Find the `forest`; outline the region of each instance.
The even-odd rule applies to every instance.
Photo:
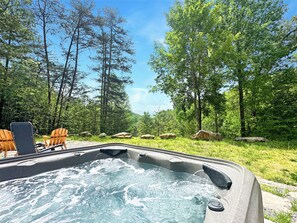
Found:
[[[70,134],[77,134],[83,131],[89,131],[93,134],[105,133],[109,135],[125,131],[137,136],[148,133],[158,135],[168,132],[187,137],[201,129],[217,132],[228,138],[239,136],[261,136],[269,139],[286,140],[297,139],[297,15],[287,20],[284,16],[288,6],[281,0],[213,0],[192,0],[176,1],[170,10],[165,15],[169,31],[164,34],[165,42],[155,42],[154,52],[150,56],[148,63],[156,75],[155,84],[149,89],[153,92],[162,92],[169,96],[173,104],[173,109],[160,111],[153,113],[136,114],[132,112],[126,90],[127,86],[133,84],[131,76],[132,67],[135,62],[135,52],[133,40],[124,26],[127,22],[117,9],[108,7],[95,10],[95,2],[84,0],[71,0],[69,5],[57,0],[0,0],[0,128],[8,128],[11,121],[31,121],[39,133],[46,134],[56,127],[67,127]],[[86,54],[93,62],[88,65],[96,75],[96,88],[89,87],[84,80],[88,74],[84,69],[83,58]]]

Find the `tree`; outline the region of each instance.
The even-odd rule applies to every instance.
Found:
[[[122,81],[118,80],[117,81],[118,77],[115,75],[111,75],[110,80],[110,91],[107,109],[107,115],[109,115],[105,117],[106,124],[109,126],[105,126],[105,133],[109,134],[113,134],[124,131],[128,131],[129,127],[131,124],[129,117],[130,115],[130,107],[128,103],[128,96],[125,91],[125,85]]]
[[[137,125],[139,120],[141,117],[141,115],[131,112],[133,111],[128,111],[128,117],[130,125],[129,126],[128,132],[129,132],[134,136],[140,135],[139,134]]]
[[[214,69],[209,75],[207,79],[207,88],[205,92],[205,100],[204,113],[206,117],[211,117],[212,122],[214,123],[214,127],[208,128],[207,129],[211,130],[218,133],[219,129],[222,125],[225,111],[225,107],[226,101],[225,96],[221,91],[224,85],[224,76],[221,70],[217,69]]]
[[[71,103],[67,112],[67,117],[65,117],[65,121],[64,122],[65,126],[69,129],[69,132],[75,133],[79,133],[85,131],[89,131],[93,134],[98,134],[99,132],[99,118],[98,114],[99,112],[99,108],[97,100],[93,99],[92,99],[88,96],[88,92],[85,88],[85,90],[82,90],[80,96],[74,100],[68,103]]]
[[[221,5],[212,2],[201,0],[186,0],[183,4],[177,1],[166,17],[171,30],[166,33],[165,46],[160,44],[155,44],[155,51],[151,58],[149,63],[158,76],[155,80],[157,84],[154,90],[159,90],[170,96],[176,108],[185,112],[193,106],[194,116],[197,123],[197,130],[202,129],[202,113],[206,98],[205,96],[211,79],[209,77],[213,70],[222,68],[224,59],[223,55],[230,47],[231,42],[227,32],[224,31],[221,26]],[[216,85],[221,87],[221,83]]]
[[[89,48],[96,31],[93,27],[92,2],[75,0],[71,1],[71,7],[64,13],[62,4],[55,0],[35,0],[32,7],[31,1],[3,0],[0,4],[0,126],[7,129],[11,121],[29,121],[33,123],[40,133],[45,133],[59,125],[63,125],[75,133],[86,130],[99,134],[100,110],[98,101],[89,97],[90,87],[84,86],[81,80],[87,74],[79,70],[80,56],[84,49]],[[106,34],[106,76],[108,80],[105,90],[105,95],[107,99],[107,108],[106,124],[109,128],[108,134],[117,131],[127,131],[132,123],[131,113],[125,88],[126,84],[131,82],[129,76],[122,76],[125,72],[129,72],[133,61],[130,57],[133,53],[131,42],[128,37],[127,31],[122,28],[124,20],[115,13],[106,9],[106,14],[104,22],[104,30]],[[55,49],[55,55],[57,59],[51,57],[51,49]],[[54,29],[58,27],[64,32],[56,33]],[[63,38],[61,43],[57,42],[59,36]],[[58,55],[61,48],[62,55]],[[50,121],[49,115],[53,115]],[[34,32],[36,27],[38,32]]]
[[[40,26],[41,32],[41,37],[42,43],[43,53],[41,53],[42,63],[41,61],[42,72],[44,70],[47,81],[47,105],[48,127],[48,131],[50,131],[51,126],[51,117],[52,97],[52,93],[54,86],[53,86],[55,82],[52,74],[54,70],[54,63],[51,59],[49,55],[49,50],[50,44],[48,36],[55,32],[57,30],[55,26],[63,10],[61,4],[56,0],[36,0],[33,8],[36,20],[36,24]]]
[[[224,120],[221,128],[221,132],[224,137],[233,138],[240,135],[240,129],[239,114],[238,93],[238,89],[234,88],[232,88],[225,92],[224,93],[226,100],[226,105],[225,103],[226,111],[226,112],[224,116]]]
[[[113,105],[112,99],[123,98],[123,87],[128,84],[132,83],[129,76],[121,76],[116,72],[119,72],[123,74],[131,72],[131,66],[134,61],[131,57],[134,53],[133,44],[128,35],[128,32],[122,27],[125,22],[125,19],[119,16],[116,10],[109,8],[103,10],[103,15],[99,14],[94,20],[97,28],[97,34],[94,43],[97,54],[93,59],[98,65],[93,69],[100,74],[98,80],[100,87],[100,132],[107,132],[107,128],[108,124],[107,121],[110,117],[111,106]]]
[[[144,112],[144,113],[139,120],[137,124],[138,131],[140,135],[147,134],[153,134],[153,120],[149,113],[148,112]]]
[[[85,34],[84,39],[89,33],[90,27],[90,23],[92,16],[93,3],[88,1],[84,2],[77,0],[71,1],[73,9],[68,15],[62,15],[63,22],[61,23],[61,27],[65,30],[66,38],[69,38],[69,44],[65,52],[65,61],[58,89],[58,93],[54,109],[54,113],[53,118],[52,127],[59,126],[61,116],[64,104],[68,102],[71,97],[73,92],[74,86],[78,78],[78,72],[77,68],[78,68],[79,47],[88,45],[89,44],[83,41],[82,32],[86,33]],[[72,77],[70,77],[71,70],[69,69],[70,65],[71,56],[73,47],[77,48],[75,51],[74,68],[72,71]],[[64,92],[67,88],[67,80],[70,76],[69,89],[68,93]],[[86,41],[88,42],[88,38]]]
[[[202,117],[213,116],[216,132],[222,124],[222,118],[218,117],[224,115],[225,101],[223,90],[233,90],[236,86],[238,94],[240,133],[243,136],[251,134],[256,130],[258,115],[263,105],[268,106],[265,99],[269,101],[273,98],[266,97],[272,89],[266,86],[271,80],[271,76],[284,71],[284,66],[289,66],[288,59],[296,49],[296,17],[289,21],[283,20],[285,6],[281,0],[256,1],[252,0],[221,0],[213,2],[185,0],[183,3],[177,2],[167,16],[167,22],[171,29],[166,35],[165,44],[156,44],[154,53],[151,57],[150,64],[153,70],[157,73],[155,90],[159,90],[170,96],[178,112],[178,116],[185,120],[195,119],[197,123],[197,130],[202,129]]]
[[[172,110],[164,110],[156,113],[154,117],[154,131],[156,135],[159,135],[165,133],[169,133],[167,132],[178,134],[182,133],[182,128],[181,123],[179,123],[177,118],[176,115],[176,111]]]
[[[223,7],[224,15],[223,19],[225,28],[233,35],[232,44],[232,48],[228,65],[230,72],[229,80],[237,84],[239,99],[239,111],[240,117],[241,135],[244,136],[248,134],[247,130],[246,109],[247,103],[245,98],[249,92],[248,86],[252,86],[255,90],[259,88],[260,82],[257,81],[262,79],[264,83],[266,82],[263,76],[268,75],[279,61],[290,53],[292,49],[288,49],[282,35],[283,25],[282,17],[285,10],[285,6],[281,0],[254,1],[255,0],[221,0]]]
[[[10,106],[8,101],[11,95],[10,94],[11,88],[13,88],[13,80],[15,76],[18,63],[24,65],[29,65],[30,61],[29,54],[33,52],[34,46],[32,42],[34,38],[32,14],[28,7],[31,2],[14,0],[15,1],[5,0],[0,2],[0,72],[0,127],[7,127],[8,124],[4,117],[5,114],[4,109],[6,106]]]

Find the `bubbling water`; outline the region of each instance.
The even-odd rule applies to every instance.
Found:
[[[217,196],[215,192],[215,187],[209,179],[186,173],[175,172],[155,165],[139,163],[129,159],[111,159],[97,160],[69,168],[65,168],[37,175],[29,178],[12,180],[0,183],[0,199],[1,203],[0,216],[0,222],[104,222],[108,223],[117,222],[136,222],[203,222],[205,217],[206,205],[209,200]]]

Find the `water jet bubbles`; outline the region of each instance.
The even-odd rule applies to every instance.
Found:
[[[28,178],[0,183],[0,194],[5,194],[8,190],[13,199],[13,203],[7,203],[9,211],[0,208],[0,222],[12,222],[16,216],[22,216],[22,222],[31,222],[48,219],[52,222],[59,222],[71,219],[80,222],[94,222],[97,218],[104,222],[196,222],[203,222],[207,203],[215,197],[215,188],[209,179],[202,178],[198,176],[185,173],[179,173],[154,165],[134,162],[134,160],[109,158],[85,163],[81,165],[45,173]],[[28,208],[32,214],[28,214]]]

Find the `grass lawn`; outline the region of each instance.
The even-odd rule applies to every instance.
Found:
[[[79,137],[70,137],[69,140],[74,140],[97,141],[103,143],[109,143],[114,142],[130,144],[170,150],[207,157],[211,157],[229,160],[244,166],[258,176],[268,180],[287,184],[297,186],[297,141],[288,141],[286,142],[274,141],[262,143],[255,143],[237,142],[230,140],[225,140],[221,142],[196,141],[186,138],[180,138],[165,140],[158,139],[150,140],[141,139],[138,137],[134,137],[131,139],[112,139],[108,137],[100,140],[97,135],[92,137],[87,137],[83,138]]]

